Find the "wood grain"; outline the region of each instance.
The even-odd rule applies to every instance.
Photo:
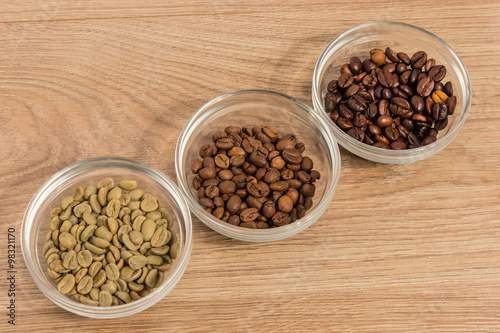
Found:
[[[226,1],[39,1],[9,2],[0,7],[0,194],[1,225],[0,278],[1,331],[52,332],[88,331],[271,332],[313,331],[324,332],[500,332],[500,127],[499,104],[500,4],[496,1],[390,1],[374,4],[367,1],[264,1],[260,2]],[[326,214],[309,229],[289,239],[267,244],[250,244],[228,239],[210,230],[194,217],[194,246],[190,263],[181,281],[165,299],[140,314],[125,319],[100,321],[76,316],[51,303],[37,288],[24,266],[18,241],[17,326],[7,325],[6,231],[9,226],[19,231],[24,210],[37,188],[55,172],[77,161],[102,155],[117,155],[136,159],[156,167],[174,179],[174,145],[184,124],[201,105],[222,93],[249,88],[269,89],[289,94],[311,105],[311,81],[314,64],[325,45],[344,30],[369,21],[393,20],[417,25],[441,37],[458,53],[470,73],[473,92],[472,106],[468,120],[453,143],[443,151],[427,160],[407,165],[382,165],[365,161],[341,149],[342,171],[338,188]]]

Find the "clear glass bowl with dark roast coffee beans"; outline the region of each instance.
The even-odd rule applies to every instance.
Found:
[[[452,83],[444,81],[446,74],[446,67],[438,64],[423,51],[419,51],[410,56],[402,52],[397,53],[387,46],[385,52],[379,49],[372,49],[367,58],[362,61],[359,57],[352,57],[349,63],[342,65],[338,79],[329,82],[324,100],[325,110],[335,124],[354,139],[376,147],[397,150],[416,148],[435,142],[439,131],[444,130],[448,124],[448,119],[455,111],[457,100],[453,93]]]

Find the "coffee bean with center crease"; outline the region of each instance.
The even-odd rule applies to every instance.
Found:
[[[285,149],[282,153],[282,157],[284,161],[288,163],[297,164],[301,162],[302,160],[302,155],[298,150],[294,149]]]
[[[424,66],[427,60],[427,54],[423,51],[418,51],[411,57],[410,62],[413,68],[420,69]]]
[[[348,101],[348,105],[350,109],[356,112],[360,112],[364,111],[367,107],[368,106],[365,99],[358,95],[354,95],[356,96],[349,97]]]
[[[434,82],[430,77],[426,77],[421,80],[418,83],[416,91],[420,96],[425,97],[429,96],[432,92],[434,88]]]
[[[338,81],[338,86],[343,89],[345,89],[349,87],[353,82],[353,78],[352,75],[345,73],[343,74],[341,74],[337,81]]]
[[[381,85],[385,87],[392,87],[394,82],[394,79],[391,73],[386,69],[384,70],[378,69],[376,70],[377,78],[378,80]]]
[[[239,217],[240,215],[240,220],[243,222],[247,222],[254,221],[258,218],[259,214],[258,210],[255,208],[247,208],[240,212]]]
[[[435,82],[438,82],[442,80],[446,75],[446,67],[441,65],[435,65],[437,66],[433,66],[428,72],[428,76]]]

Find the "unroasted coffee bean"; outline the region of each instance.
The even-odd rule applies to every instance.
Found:
[[[216,218],[237,226],[262,229],[284,225],[303,217],[308,209],[312,207],[312,197],[316,193],[314,184],[320,177],[319,171],[313,170],[314,164],[311,158],[303,155],[307,150],[306,145],[290,133],[279,138],[278,129],[270,125],[239,129],[235,126],[230,127],[230,131],[217,132],[211,137],[218,149],[216,153],[206,153],[213,145],[199,152],[205,155],[200,168],[198,161],[192,171],[197,171],[192,184],[197,190],[198,202],[208,212]],[[345,75],[338,81],[330,85],[331,94],[329,98],[342,98],[333,96],[343,87],[350,89],[353,100],[364,108],[369,108],[365,98],[372,100],[371,95],[356,94],[362,89],[359,85],[366,73],[353,78],[351,69],[346,66],[343,70]],[[354,114],[346,105],[342,105],[342,115],[356,121],[355,132],[364,137],[364,133],[360,128],[366,128],[368,121],[365,115],[358,112]],[[363,70],[361,62],[353,59],[354,72]],[[159,246],[154,234],[149,238],[151,246]],[[131,239],[128,247],[135,247]],[[129,237],[124,235],[125,242],[129,242]],[[303,207],[307,197],[307,209]],[[277,214],[277,210],[284,214]],[[228,140],[233,140],[231,145]]]

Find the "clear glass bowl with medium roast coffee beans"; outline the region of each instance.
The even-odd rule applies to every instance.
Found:
[[[466,70],[456,54],[439,38],[419,28],[401,23],[387,22],[377,22],[359,26],[342,34],[327,46],[318,60],[313,77],[313,101],[315,110],[330,127],[341,145],[354,154],[373,161],[387,163],[405,163],[421,160],[435,154],[446,147],[456,136],[467,117],[471,105],[470,81]]]
[[[319,218],[329,205],[337,183],[340,170],[340,158],[337,144],[326,124],[306,105],[288,96],[268,91],[250,90],[230,93],[217,98],[203,106],[187,123],[180,135],[176,150],[176,168],[179,184],[186,195],[191,209],[200,220],[213,229],[229,237],[249,241],[270,241],[289,237],[307,228]]]
[[[180,279],[187,265],[191,249],[191,219],[185,200],[173,182],[156,169],[131,160],[118,158],[101,158],[81,162],[62,170],[43,185],[31,201],[24,218],[22,228],[22,247],[27,267],[42,292],[55,303],[65,309],[83,316],[99,318],[112,318],[121,317],[142,311],[162,299]]]

